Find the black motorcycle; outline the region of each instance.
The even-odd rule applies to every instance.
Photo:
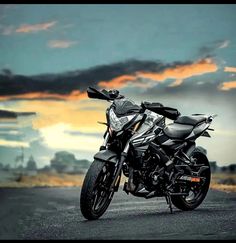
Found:
[[[85,218],[90,220],[99,218],[107,209],[112,199],[115,192],[118,191],[122,173],[128,178],[124,185],[123,190],[128,194],[148,199],[154,197],[165,197],[172,214],[172,204],[176,207],[182,210],[193,210],[201,204],[207,194],[209,187],[211,175],[210,166],[206,154],[206,150],[201,147],[197,147],[195,141],[198,137],[203,136],[210,137],[208,130],[214,130],[209,127],[215,115],[194,114],[190,116],[181,116],[180,112],[176,109],[164,106],[160,103],[156,103],[142,102],[140,106],[136,104],[122,95],[116,90],[97,90],[94,88],[90,87],[87,89],[88,97],[106,100],[112,103],[106,111],[107,122],[101,123],[107,126],[104,136],[104,140],[99,152],[95,154],[93,162],[88,170],[84,180],[81,192],[80,205],[82,214]],[[174,121],[172,124],[165,125],[165,117]]]

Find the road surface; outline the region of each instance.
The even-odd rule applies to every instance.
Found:
[[[93,221],[88,221],[84,219],[80,211],[79,204],[80,187],[74,187],[72,188],[48,188],[14,189],[0,189],[0,239],[236,239],[236,193],[228,193],[210,190],[204,202],[196,210],[189,212],[184,212],[174,208],[174,214],[170,214],[164,198],[153,198],[148,200],[131,196],[127,196],[122,190],[115,194],[113,201],[105,214],[99,220]]]

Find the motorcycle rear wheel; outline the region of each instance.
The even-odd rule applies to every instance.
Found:
[[[204,164],[204,166],[208,166],[210,168],[202,172],[201,176],[205,178],[205,179],[204,183],[200,186],[195,186],[193,185],[190,190],[189,196],[171,196],[171,200],[175,207],[184,211],[188,211],[193,210],[199,206],[202,203],[206,196],[209,188],[211,177],[211,173],[210,166],[209,162],[207,158],[203,153],[198,150],[194,150],[191,156],[192,157],[196,158],[198,164]]]

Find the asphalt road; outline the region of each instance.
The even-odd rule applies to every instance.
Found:
[[[174,208],[174,214],[170,214],[164,198],[153,198],[148,200],[131,196],[127,196],[122,190],[115,194],[113,201],[105,214],[99,220],[93,221],[88,221],[84,219],[80,211],[79,202],[80,188],[36,188],[32,189],[0,189],[0,239],[186,239],[236,239],[236,194],[210,190],[205,200],[196,210],[189,212],[184,212]]]

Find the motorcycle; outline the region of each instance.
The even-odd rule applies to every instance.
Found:
[[[196,139],[201,136],[210,137],[208,130],[215,130],[210,128],[212,122],[216,115],[212,115],[194,114],[190,116],[181,116],[180,112],[175,108],[167,107],[160,103],[141,102],[141,105],[137,105],[131,100],[120,94],[118,90],[98,90],[89,86],[87,93],[89,98],[101,99],[111,102],[111,106],[106,109],[106,116],[107,122],[99,122],[106,126],[106,130],[104,134],[104,141],[98,152],[94,156],[94,160],[87,172],[82,185],[80,201],[80,208],[83,215],[86,219],[91,220],[97,219],[103,215],[112,200],[114,193],[118,191],[122,175],[123,174],[127,180],[124,184],[123,189],[127,194],[131,194],[138,197],[143,197],[147,199],[155,197],[165,197],[171,213],[173,212],[173,205],[177,208],[183,210],[193,210],[199,206],[206,196],[208,191],[211,177],[211,172],[209,162],[206,154],[206,150],[201,147],[196,146]],[[173,120],[174,123],[166,124],[166,118]]]

